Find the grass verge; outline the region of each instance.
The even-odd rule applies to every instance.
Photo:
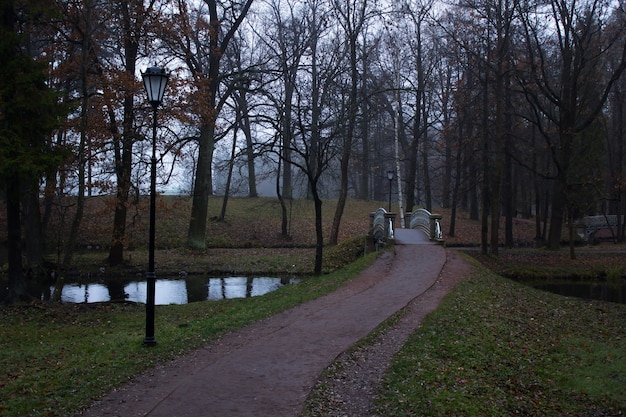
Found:
[[[437,311],[427,317],[419,331],[414,334],[395,358],[388,372],[377,406],[378,416],[492,416],[515,415],[538,416],[593,416],[624,415],[626,408],[626,305],[571,299],[532,289],[503,278],[481,267],[471,277],[463,281],[446,297]]]
[[[286,309],[335,290],[373,262],[377,254],[371,254],[340,270],[331,274],[303,279],[300,284],[285,287],[261,297],[192,303],[187,305],[156,306],[156,336],[158,344],[150,348],[142,346],[145,315],[143,306],[131,304],[71,305],[25,305],[0,307],[0,370],[0,416],[63,416],[70,415],[89,405],[91,401],[154,365],[203,346],[227,332],[268,317]]]

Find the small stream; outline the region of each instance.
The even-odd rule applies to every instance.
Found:
[[[570,280],[555,280],[551,281],[530,281],[524,283],[534,288],[565,296],[604,301],[616,303],[626,304],[626,282],[622,281],[616,283],[600,282],[590,282]]]
[[[276,290],[285,285],[293,284],[298,282],[297,278],[259,277],[234,276],[230,277],[214,277],[189,276],[182,278],[157,278],[155,288],[155,305],[184,304],[198,301],[253,297],[262,295]],[[132,281],[124,280],[107,279],[106,282],[80,283],[66,283],[62,289],[61,301],[71,303],[91,303],[117,301],[146,302],[147,283],[145,279]],[[55,286],[51,286],[42,291],[41,300],[49,299]]]

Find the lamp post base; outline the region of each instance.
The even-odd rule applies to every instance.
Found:
[[[154,251],[153,240],[151,239],[149,258],[149,269],[151,270],[146,273],[147,284],[146,315],[146,330],[143,342],[144,345],[156,345],[155,332],[155,287],[156,275],[154,272]]]
[[[148,346],[153,346],[157,344],[156,339],[153,337],[145,337],[143,341],[143,345]]]

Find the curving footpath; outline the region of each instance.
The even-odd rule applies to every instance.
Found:
[[[237,416],[276,417],[298,416],[320,373],[342,352],[369,333],[379,324],[425,292],[436,283],[446,261],[445,248],[430,243],[422,231],[397,229],[395,252],[385,253],[369,268],[339,290],[318,299],[311,301],[228,335],[208,346],[176,360],[139,377],[131,383],[109,394],[82,415],[87,416],[142,416],[159,417],[206,416],[233,417]]]

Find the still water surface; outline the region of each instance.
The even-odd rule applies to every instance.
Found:
[[[212,278],[190,276],[183,279],[157,279],[155,287],[155,304],[159,305],[178,304],[184,304],[197,301],[252,297],[262,295],[275,290],[285,285],[297,283],[297,279],[293,278],[258,277],[234,277]],[[129,282],[111,281],[104,283],[68,283],[63,288],[61,297],[63,302],[78,303],[91,303],[123,300],[146,303],[146,280]],[[50,287],[52,292],[54,287]]]
[[[572,297],[605,301],[616,303],[626,304],[626,282],[612,284],[604,282],[587,282],[560,280],[559,281],[541,282],[532,282],[528,284],[535,288],[561,295]]]

